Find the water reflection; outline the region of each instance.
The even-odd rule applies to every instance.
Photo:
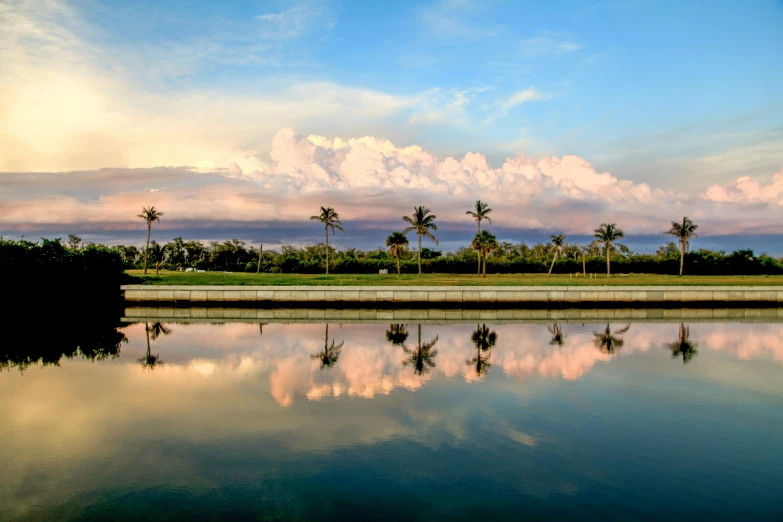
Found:
[[[328,397],[355,396],[370,398],[391,393],[395,388],[418,390],[434,378],[459,378],[467,382],[483,380],[495,373],[521,381],[533,377],[576,380],[623,355],[632,356],[661,345],[659,339],[671,336],[671,324],[604,325],[598,330],[595,326],[574,324],[432,325],[416,324],[415,344],[411,344],[409,330],[414,325],[392,324],[383,326],[348,324],[340,326],[341,336],[330,335],[331,325],[232,324],[218,325],[183,324],[174,328],[159,321],[127,326],[125,332],[109,328],[97,336],[85,336],[76,351],[53,351],[53,355],[30,349],[23,357],[9,353],[5,343],[6,354],[0,365],[24,369],[36,364],[57,364],[62,356],[71,357],[78,354],[87,359],[100,361],[119,357],[121,344],[140,340],[143,351],[136,356],[131,348],[131,357],[145,370],[192,370],[203,376],[267,373],[272,395],[281,406],[290,407],[299,398],[321,400]],[[700,343],[711,351],[721,351],[746,360],[770,355],[783,365],[783,348],[778,325],[700,324],[701,341],[693,339],[691,326],[679,323],[677,341],[663,344],[673,357],[688,363],[693,361]],[[159,355],[165,342],[166,365]]]
[[[0,344],[0,369],[16,369],[23,372],[31,366],[59,366],[62,358],[71,359],[80,357],[92,361],[102,361],[119,357],[122,345],[129,341],[119,328],[120,324],[114,316],[107,318],[98,313],[92,314],[87,310],[86,314],[92,317],[88,320],[70,321],[56,315],[51,319],[34,316],[17,317],[11,316],[4,316],[3,340]]]
[[[325,324],[325,338],[323,350],[316,354],[311,355],[311,358],[320,360],[320,369],[328,368],[335,364],[338,360],[340,351],[345,343],[341,341],[339,344],[335,344],[335,340],[331,340],[331,345],[329,345],[329,325]]]
[[[154,341],[158,339],[161,335],[169,335],[171,330],[159,322],[156,322],[151,326],[145,321],[146,345],[147,348],[145,356],[138,359],[144,369],[152,370],[157,366],[164,363],[160,359],[159,354],[153,355],[151,353],[151,340]]]
[[[402,344],[402,349],[409,356],[402,361],[403,366],[412,366],[415,374],[420,375],[428,372],[436,366],[434,359],[439,351],[432,348],[438,341],[438,336],[428,342],[422,343],[422,324],[417,324],[417,344],[415,348],[411,349]]]
[[[402,324],[391,324],[386,332],[386,337],[387,341],[396,346],[403,346],[409,335],[407,331],[406,325]]]
[[[562,331],[561,327],[557,324],[552,325],[547,328],[552,335],[549,345],[555,346],[562,347],[564,344],[566,336]]]
[[[102,362],[76,357],[59,365],[0,373],[0,444],[4,449],[0,477],[0,520],[158,519],[163,505],[174,518],[347,520],[352,519],[570,519],[777,519],[783,487],[783,414],[783,343],[780,324],[705,323],[557,324],[328,324],[240,324],[174,324],[149,321],[82,337],[80,348]],[[62,335],[69,336],[92,328],[74,328]]]
[[[690,361],[698,352],[696,349],[697,343],[693,342],[689,339],[690,333],[690,327],[680,322],[678,341],[663,345],[672,352],[672,358],[674,359],[682,357],[683,365]]]
[[[479,377],[485,375],[491,366],[489,359],[491,355],[491,351],[497,341],[498,337],[496,332],[491,330],[484,324],[476,328],[471,337],[471,341],[476,349],[476,355],[465,363],[475,368],[476,376]]]
[[[630,329],[630,325],[620,329],[613,333],[610,324],[607,323],[604,332],[593,332],[594,338],[594,344],[602,353],[613,354],[619,349],[624,346],[624,339],[617,336],[620,334],[624,334]]]

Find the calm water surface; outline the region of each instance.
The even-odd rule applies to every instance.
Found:
[[[127,338],[114,358],[62,358],[58,365],[11,366],[0,374],[0,445],[0,520],[256,519],[263,520],[450,520],[592,519],[621,520],[783,520],[783,343],[780,324],[723,323],[398,325],[362,324],[207,324],[141,323],[120,329]]]

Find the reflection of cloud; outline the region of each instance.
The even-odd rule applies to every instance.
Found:
[[[179,359],[176,353],[169,353],[166,360],[174,362],[156,369],[155,373],[176,380],[187,380],[192,375],[215,379],[233,379],[254,378],[268,374],[271,395],[280,406],[289,407],[299,398],[314,400],[343,397],[370,398],[389,394],[397,388],[416,390],[436,378],[457,378],[467,383],[483,381],[488,377],[476,375],[475,365],[466,363],[476,354],[469,338],[474,327],[456,326],[438,330],[439,350],[432,372],[420,376],[402,364],[405,355],[400,347],[388,345],[379,326],[346,326],[330,330],[330,337],[346,342],[337,363],[325,370],[310,355],[322,349],[323,325],[299,325],[293,330],[280,325],[267,327],[262,337],[253,325],[227,324],[218,328],[202,325],[181,326],[158,347],[165,354],[176,335],[184,346],[207,345],[213,351],[203,351],[195,358]],[[624,346],[614,354],[604,353],[594,347],[592,331],[605,325],[578,327],[562,326],[567,335],[564,346],[549,345],[551,335],[545,325],[505,325],[492,327],[499,332],[499,343],[487,355],[491,364],[488,375],[500,373],[520,380],[532,376],[554,379],[576,380],[589,372],[599,363],[606,363],[625,354],[661,348],[661,338],[677,333],[668,325],[656,324],[640,325],[634,324],[628,332],[618,336],[625,340]],[[783,364],[783,345],[774,326],[719,325],[697,339],[707,347],[750,359],[770,353]],[[224,355],[227,344],[235,351]],[[424,326],[431,331],[437,327]]]
[[[391,439],[412,440],[424,446],[495,443],[501,437],[530,448],[544,444],[547,434],[528,430],[486,410],[488,395],[455,386],[471,374],[464,362],[475,353],[469,339],[476,325],[424,325],[424,338],[439,335],[436,368],[421,378],[402,366],[403,350],[386,344],[383,325],[347,325],[330,327],[330,336],[346,343],[337,365],[324,371],[309,356],[323,347],[323,325],[266,325],[262,335],[254,324],[173,325],[171,334],[152,343],[167,363],[149,372],[133,361],[147,349],[143,323],[123,328],[130,341],[116,360],[93,363],[81,360],[65,360],[60,368],[32,367],[23,374],[12,372],[0,375],[0,416],[4,421],[0,442],[5,451],[0,477],[0,507],[13,506],[24,519],[38,505],[62,505],[88,485],[100,484],[110,488],[152,488],[202,480],[187,454],[170,449],[201,451],[213,442],[222,450],[247,451],[246,440],[253,439],[252,447],[317,454]],[[530,390],[513,381],[519,378],[576,379],[598,364],[644,350],[670,364],[661,342],[677,337],[677,324],[633,324],[618,355],[610,356],[590,347],[592,331],[604,325],[562,325],[567,336],[565,347],[549,347],[550,334],[544,324],[492,325],[500,338],[491,355],[494,366],[479,385],[499,394],[500,406]],[[681,377],[718,380],[722,386],[749,386],[780,396],[780,365],[735,364],[729,372],[707,362],[737,356],[743,359],[769,359],[771,354],[783,367],[779,325],[742,324],[700,325],[691,329],[692,339],[700,343],[700,355]],[[396,389],[425,389],[439,384],[449,393],[398,393],[393,401],[361,399],[390,393]],[[654,371],[655,364],[634,369],[630,356],[621,370],[629,376]],[[473,438],[477,411],[486,415],[479,436]],[[496,386],[504,377],[511,377],[510,386]],[[728,356],[714,357],[710,350],[725,352]],[[498,438],[486,438],[490,429]],[[31,492],[20,500],[19,491]]]
[[[339,397],[344,394],[364,398],[372,398],[378,395],[387,395],[397,387],[413,390],[420,388],[429,377],[428,375],[417,376],[408,368],[402,366],[401,361],[404,355],[399,347],[385,346],[379,342],[375,344],[345,347],[341,354],[338,362],[330,368],[322,369],[317,362],[304,357],[302,353],[277,361],[270,379],[272,394],[277,402],[284,407],[290,406],[296,396],[305,396],[309,399],[316,400],[328,397]]]
[[[719,326],[700,336],[698,341],[710,349],[734,354],[741,359],[746,360],[770,355],[783,366],[783,342],[779,325],[760,325],[756,324],[740,330]]]
[[[537,442],[536,438],[530,435],[519,430],[508,428],[507,433],[508,437],[517,442],[526,446],[536,446]]]

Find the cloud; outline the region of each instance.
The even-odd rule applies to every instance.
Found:
[[[542,36],[526,39],[521,42],[522,55],[530,58],[537,57],[545,57],[543,56],[555,57],[562,56],[582,49],[582,44],[567,40],[562,40],[550,37]]]
[[[433,35],[447,39],[465,38],[472,39],[478,39],[494,37],[501,31],[495,24],[481,23],[476,20],[481,12],[482,3],[471,0],[441,0],[420,11],[418,20],[428,35]]]
[[[249,49],[244,39],[224,45],[220,40],[175,42],[158,48],[143,43],[131,44],[131,50],[93,42],[96,31],[63,2],[51,1],[39,5],[17,2],[0,5],[0,56],[3,66],[0,76],[0,171],[64,171],[110,167],[199,166],[236,164],[246,171],[264,170],[264,151],[257,148],[283,126],[307,123],[310,127],[326,127],[339,133],[375,126],[393,117],[404,117],[427,101],[420,95],[395,95],[376,90],[316,80],[281,80],[267,79],[232,81],[230,86],[207,87],[205,83],[180,81],[180,74],[191,75],[202,67],[227,62],[239,68],[257,64],[254,53],[260,53],[259,60],[269,59],[274,50],[267,41],[260,49]],[[260,24],[275,24],[275,28],[259,29],[261,33],[279,40],[306,34],[314,16],[326,10],[320,3],[301,3],[266,20],[255,20]]]
[[[333,26],[331,13],[322,2],[314,1],[296,3],[287,9],[277,13],[265,13],[255,16],[260,25],[258,33],[258,38],[270,40],[292,40],[298,38],[317,27],[325,24],[330,30]]]
[[[560,230],[567,233],[590,233],[596,224],[610,219],[630,233],[656,233],[668,227],[669,221],[685,214],[697,220],[706,235],[736,233],[759,227],[776,231],[781,213],[780,188],[782,175],[778,172],[766,186],[745,178],[722,187],[710,187],[703,197],[693,197],[620,178],[597,169],[583,157],[572,155],[532,158],[519,153],[495,167],[481,152],[470,152],[461,157],[440,158],[418,145],[398,146],[389,140],[374,137],[346,138],[299,134],[292,128],[282,128],[272,137],[268,161],[245,164],[227,160],[220,168],[162,167],[151,169],[108,169],[54,173],[0,173],[0,224],[9,229],[50,225],[88,223],[109,228],[133,226],[139,208],[152,204],[165,209],[167,221],[212,227],[245,222],[301,223],[312,213],[301,210],[326,204],[337,207],[346,222],[365,223],[384,230],[398,226],[398,216],[408,213],[413,201],[430,205],[444,225],[463,226],[465,209],[477,198],[488,199],[494,208],[493,221],[507,229]],[[748,209],[746,204],[758,201],[768,203]]]
[[[531,101],[535,101],[548,99],[550,97],[542,93],[533,86],[532,86],[524,90],[516,92],[504,105],[504,109],[510,109]]]
[[[707,188],[703,195],[704,199],[722,203],[752,204],[757,203],[767,203],[777,205],[783,205],[783,167],[781,170],[774,174],[768,182],[763,183],[748,176],[743,176],[733,181],[723,185],[713,185]]]

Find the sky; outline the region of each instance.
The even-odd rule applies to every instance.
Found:
[[[182,234],[187,239],[241,239],[268,244],[306,244],[321,240],[323,231],[307,219],[325,205],[338,210],[347,231],[333,240],[337,246],[378,247],[415,205],[425,205],[437,215],[446,249],[468,243],[476,226],[465,213],[479,197],[491,204],[494,230],[502,241],[523,241],[560,233],[584,240],[601,222],[614,222],[625,231],[629,243],[652,248],[672,221],[686,215],[699,224],[700,244],[730,249],[747,244],[760,251],[783,252],[783,1],[656,2],[641,0],[558,2],[475,0],[364,2],[313,0],[278,2],[0,1],[0,234],[6,237],[54,237],[72,233],[104,242],[142,243],[146,230],[137,213],[152,204],[165,213],[154,233],[161,242]]]

